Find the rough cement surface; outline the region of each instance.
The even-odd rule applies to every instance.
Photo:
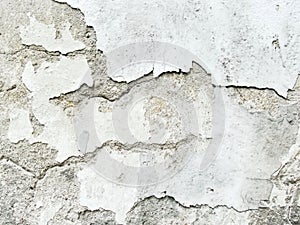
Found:
[[[0,224],[56,225],[73,224],[83,225],[94,224],[206,224],[263,225],[300,224],[300,126],[299,30],[300,4],[296,1],[271,1],[255,2],[241,1],[234,4],[224,1],[151,2],[135,1],[109,1],[101,4],[97,1],[73,1],[29,0],[17,1],[5,0],[0,2],[0,217]],[[122,76],[115,77],[109,73],[110,52],[127,44],[151,40],[168,42],[185,48],[201,59],[201,62],[162,67],[145,63],[123,71]],[[221,138],[213,152],[207,150],[216,142]],[[128,112],[127,128],[123,115]]]

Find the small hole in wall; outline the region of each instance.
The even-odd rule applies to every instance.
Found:
[[[208,188],[209,193],[210,192],[214,192],[214,189],[212,188]]]

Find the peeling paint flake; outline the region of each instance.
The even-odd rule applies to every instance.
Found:
[[[57,159],[58,161],[62,161],[71,156],[78,155],[80,154],[76,141],[72,121],[59,106],[55,106],[49,102],[50,98],[56,97],[62,94],[77,90],[84,83],[91,86],[93,82],[90,69],[84,56],[78,56],[72,59],[62,56],[59,61],[52,63],[44,62],[35,72],[31,62],[27,63],[23,72],[22,80],[26,86],[32,93],[32,110],[37,120],[45,126],[42,133],[36,137],[27,138],[32,142],[38,142],[47,143],[53,148],[58,150]]]
[[[151,2],[138,0],[128,1],[119,0],[111,2],[100,2],[96,0],[56,0],[60,2],[66,2],[73,7],[81,10],[84,14],[88,25],[93,26],[97,33],[97,47],[102,50],[108,55],[128,44],[159,41],[165,43],[171,43],[186,49],[195,55],[202,61],[202,65],[212,74],[217,85],[225,86],[230,85],[248,86],[263,88],[269,87],[275,89],[281,96],[286,96],[288,90],[293,88],[300,70],[299,63],[300,59],[299,34],[300,6],[297,1],[287,0],[282,5],[279,11],[275,10],[276,1],[262,0],[249,1],[244,0],[231,3],[220,0],[212,1],[208,0],[202,1],[172,1],[156,0]],[[148,62],[139,62],[131,72],[120,77],[110,73],[111,77],[119,81],[130,81],[149,73],[149,67]],[[160,73],[169,71],[168,60],[169,49],[163,53],[165,62],[162,67],[158,65],[150,66],[155,71]],[[186,72],[187,63],[178,62],[172,68],[179,68]],[[158,47],[154,45],[141,54],[151,55]],[[274,40],[279,40],[280,48],[273,46]],[[112,56],[111,63],[118,59]],[[130,51],[124,55],[131,55]],[[110,16],[115,15],[116,19]]]
[[[242,0],[236,1],[212,0],[129,0],[100,1],[96,0],[0,0],[0,41],[3,48],[0,54],[0,224],[68,225],[115,224],[133,225],[144,224],[184,224],[231,225],[300,224],[300,57],[300,5],[298,0]]]
[[[56,35],[56,30],[53,24],[49,25],[39,22],[36,18],[29,15],[30,21],[30,25],[25,27],[20,27],[20,35],[24,44],[29,45],[34,45],[43,46],[46,50],[51,51],[58,51],[64,54],[78,50],[84,49],[85,45],[81,42],[77,40],[74,40],[70,32],[70,24],[68,23],[65,24],[65,28],[61,32],[61,37],[57,38]]]
[[[32,134],[33,130],[31,123],[29,119],[29,113],[27,110],[15,108],[10,113],[10,124],[7,136],[11,142],[16,143],[19,141],[30,138]]]

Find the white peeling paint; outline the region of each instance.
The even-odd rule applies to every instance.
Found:
[[[167,1],[157,0],[149,2],[140,0],[107,2],[100,3],[96,0],[66,0],[70,5],[83,11],[88,25],[92,25],[97,33],[97,45],[108,57],[108,63],[115,58],[109,58],[111,52],[125,45],[140,42],[154,43],[157,41],[171,43],[173,47],[180,46],[197,56],[206,69],[212,73],[214,84],[262,87],[274,88],[281,96],[287,96],[287,90],[293,87],[299,68],[297,61],[299,57],[299,29],[296,25],[298,18],[291,0],[276,6],[278,1],[256,0],[252,2],[244,0],[234,3],[227,1]],[[241,106],[232,101],[231,97],[225,94],[225,135],[218,155],[206,170],[202,169],[200,164],[205,158],[205,151],[212,136],[209,123],[211,114],[209,109],[212,99],[205,98],[205,92],[190,89],[188,97],[194,98],[200,130],[195,133],[206,140],[195,141],[196,149],[187,165],[168,179],[148,186],[128,186],[119,184],[104,177],[91,167],[87,166],[77,174],[80,184],[80,204],[92,210],[102,208],[115,212],[117,223],[125,223],[126,215],[137,201],[152,196],[160,197],[171,196],[181,204],[187,207],[195,205],[206,204],[212,207],[222,205],[240,210],[255,209],[260,208],[262,200],[269,200],[272,188],[270,177],[281,165],[282,157],[287,153],[268,148],[267,136],[275,133],[279,137],[286,121],[274,128],[264,113],[251,113]],[[8,139],[14,143],[27,138],[31,143],[38,142],[46,143],[58,151],[56,160],[61,162],[71,156],[79,155],[76,130],[72,120],[61,107],[49,102],[51,98],[77,90],[83,84],[92,85],[91,72],[85,56],[79,56],[70,58],[62,56],[55,62],[44,62],[35,69],[31,62],[27,62],[21,79],[30,92],[32,111],[37,120],[44,125],[43,130],[36,138],[31,135],[33,131],[29,118],[28,111],[20,109],[11,112]],[[157,112],[148,107],[146,100],[133,105],[128,116],[129,130],[136,139],[127,141],[118,136],[119,132],[115,127],[112,110],[101,111],[97,110],[104,105],[103,99],[94,98],[100,101],[92,104],[93,122],[99,141],[83,147],[85,151],[94,151],[96,147],[108,141],[116,140],[124,144],[133,144],[137,141],[150,143],[151,131],[160,132],[149,125],[151,120],[157,122]],[[66,24],[61,38],[57,39],[55,25],[46,25],[30,16],[30,26],[19,28],[23,44],[43,46],[47,51],[59,51],[63,54],[85,48],[84,44],[73,39],[70,30],[70,24]],[[115,74],[108,74],[113,80],[130,82],[152,71],[155,77],[166,71],[189,71],[193,63],[189,58],[181,63],[179,59],[174,65],[168,65],[167,51],[171,49],[167,49],[151,62],[135,62],[122,68]],[[117,152],[109,146],[99,151],[110,151],[112,157],[126,165],[141,168],[147,160],[156,163],[174,152],[155,152],[157,161],[143,158],[142,149],[136,148]],[[165,137],[158,143],[175,142],[186,136],[185,132],[179,133],[181,118],[171,111],[171,106],[158,101],[158,113],[166,112],[169,121]],[[50,205],[42,203],[36,206],[42,210],[40,224],[46,224],[62,206],[58,201]],[[278,196],[277,204],[284,204],[284,190],[277,186],[273,191],[271,197]],[[227,224],[231,224],[232,219],[230,215],[222,221]],[[291,149],[291,155],[300,146],[297,142]],[[187,151],[192,147],[190,143],[181,147]],[[153,54],[151,49],[156,47],[150,44],[148,54]],[[167,91],[169,83],[162,87]],[[146,90],[158,88],[146,86]],[[168,124],[164,117],[160,122]],[[111,102],[106,105],[112,106]]]
[[[59,38],[56,37],[56,30],[53,24],[49,25],[39,22],[36,18],[29,15],[30,21],[30,26],[24,26],[20,27],[20,35],[24,44],[29,45],[38,45],[43,46],[46,50],[51,51],[58,51],[64,54],[85,48],[85,45],[81,42],[74,39],[71,34],[70,30],[70,24],[66,23],[64,28],[61,32],[61,37]]]
[[[243,0],[234,2],[217,0],[213,1],[208,0],[202,1],[175,1],[167,0],[143,1],[139,0],[127,1],[120,0],[100,2],[96,0],[56,0],[60,2],[66,2],[73,7],[78,8],[84,13],[87,24],[93,26],[97,33],[97,47],[107,55],[112,51],[129,44],[150,41],[160,41],[183,47],[198,57],[202,61],[201,65],[208,69],[214,77],[217,85],[231,85],[263,87],[273,88],[282,96],[287,96],[287,90],[292,88],[299,72],[300,39],[300,27],[298,26],[300,5],[297,1],[289,0],[283,2],[276,0],[257,0],[253,1]],[[121,74],[114,78],[119,81],[131,81],[156,69],[150,64],[136,64],[138,73],[132,72]],[[183,65],[174,65],[182,69]]]
[[[79,174],[79,178],[81,185],[81,203],[91,209],[102,208],[116,212],[117,223],[124,223],[125,219],[126,211],[130,209],[138,199],[142,199],[151,196],[162,197],[166,195],[172,196],[183,205],[188,207],[194,205],[207,204],[212,207],[219,205],[225,205],[229,207],[233,207],[238,210],[256,209],[261,205],[261,201],[268,200],[272,189],[272,184],[269,180],[270,176],[280,167],[282,157],[288,152],[282,152],[267,148],[265,144],[269,134],[275,132],[273,128],[269,125],[269,120],[262,114],[251,114],[245,109],[233,102],[229,96],[225,95],[225,108],[226,120],[225,135],[218,156],[206,170],[202,170],[200,166],[204,156],[204,152],[200,150],[207,148],[199,145],[196,149],[199,150],[193,154],[190,160],[183,169],[174,176],[160,183],[149,186],[132,187],[114,183],[108,179],[104,179],[96,170],[93,171],[89,166],[83,169]],[[123,154],[127,161],[134,160],[129,158],[127,154]],[[260,126],[264,127],[264,135],[260,135],[262,131]],[[192,145],[183,146],[188,150]]]
[[[9,116],[10,116],[10,122],[7,137],[8,135],[8,138],[11,142],[16,143],[20,141],[25,139],[29,139],[32,135],[33,130],[29,117],[29,112],[26,110],[18,108],[13,108],[15,109],[12,109]]]
[[[78,56],[74,58],[69,58],[61,56],[59,61],[53,63],[51,62],[43,62],[36,72],[33,74],[33,67],[30,61],[27,65],[26,64],[22,78],[22,79],[27,88],[35,95],[38,93],[43,95],[45,97],[50,98],[57,97],[61,94],[67,93],[76,90],[84,83],[91,86],[93,81],[91,77],[91,73],[85,56]]]
[[[100,176],[95,171],[90,168],[86,168],[78,173],[78,179],[81,183],[80,198],[80,205],[86,206],[92,210],[96,210],[100,207],[104,209],[109,209],[116,213],[116,221],[119,223],[124,224],[125,222],[126,213],[132,208],[134,204],[138,199],[138,191],[129,187],[126,187],[109,182]],[[94,185],[89,185],[92,183]]]
[[[43,132],[38,136],[30,139],[31,142],[39,142],[48,143],[53,148],[58,150],[56,161],[62,161],[71,156],[80,154],[76,141],[76,137],[74,131],[74,126],[70,117],[68,117],[61,107],[55,105],[49,102],[50,98],[59,96],[61,94],[67,93],[78,89],[84,83],[91,86],[92,84],[91,72],[84,56],[78,56],[72,59],[62,56],[60,61],[54,63],[44,62],[35,72],[31,62],[27,62],[22,76],[22,80],[26,86],[32,93],[32,110],[38,121],[44,125]]]

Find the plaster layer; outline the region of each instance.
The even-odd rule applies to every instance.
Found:
[[[93,26],[97,34],[97,47],[109,56],[112,51],[132,43],[159,41],[172,44],[186,49],[198,57],[201,63],[213,76],[216,84],[224,86],[228,85],[253,86],[262,88],[267,87],[275,89],[281,96],[286,96],[288,90],[292,88],[299,73],[299,37],[300,31],[298,26],[300,5],[297,1],[290,0],[282,2],[276,1],[239,1],[234,3],[227,1],[150,1],[117,1],[100,3],[96,0],[87,1],[81,0],[57,0],[61,2],[66,2],[75,8],[79,9],[84,13],[87,24]],[[155,50],[157,46],[153,43],[148,46],[146,54],[149,59],[154,59],[154,62],[165,59],[163,64],[166,68],[160,72],[169,71],[167,64],[169,59],[167,55],[162,56],[156,55]],[[149,65],[143,63],[144,69],[140,65],[135,65],[140,76],[156,70],[157,64]],[[123,74],[123,77],[118,77],[118,81],[131,81],[139,77],[132,68],[131,71]],[[190,65],[172,65],[184,69]],[[126,56],[132,56],[129,50]],[[112,62],[117,59],[109,58]],[[144,54],[138,51],[137,54]]]
[[[300,138],[299,119],[300,79],[296,80],[299,69],[299,4],[295,1],[240,1],[236,3],[220,1],[166,2],[120,1],[108,2],[69,0],[67,4],[55,1],[25,0],[0,1],[0,224],[73,224],[77,225],[104,224],[246,224],[252,225],[289,224],[300,224],[299,177],[299,154]],[[131,57],[134,52],[153,61],[144,63],[138,60],[115,73],[111,69],[110,64],[121,66],[113,61],[118,50],[135,50],[120,58]],[[207,147],[221,136],[220,146],[210,153]],[[169,51],[155,51],[158,43],[167,43],[163,49]],[[198,59],[196,64],[191,62],[194,56]],[[128,118],[124,119],[123,113],[128,113]]]

